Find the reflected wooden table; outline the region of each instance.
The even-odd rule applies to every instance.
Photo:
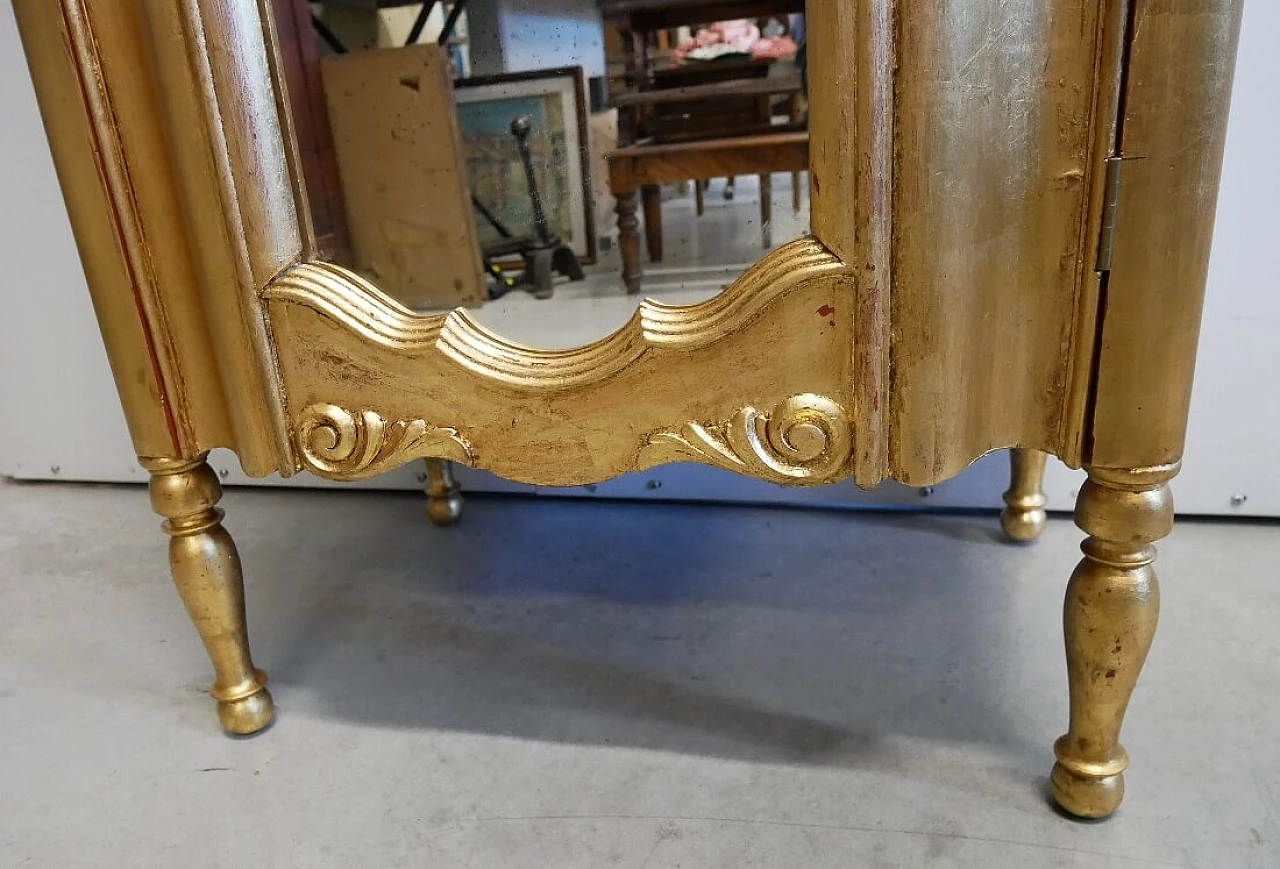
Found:
[[[747,174],[760,176],[761,235],[765,249],[771,246],[772,172],[791,172],[796,193],[793,204],[799,210],[799,174],[808,167],[807,137],[802,113],[795,106],[802,87],[799,75],[770,77],[773,59],[730,60],[687,64],[659,69],[653,60],[654,32],[674,27],[712,23],[719,20],[804,13],[804,0],[758,0],[739,4],[704,0],[625,0],[602,5],[603,18],[618,29],[624,46],[627,90],[612,100],[619,113],[619,151],[610,157],[610,189],[616,200],[623,283],[628,293],[638,293],[642,276],[636,192],[643,197],[646,248],[653,263],[663,261],[663,245],[660,184],[691,181],[697,186],[698,213],[702,214],[702,183],[713,178]],[[791,108],[785,124],[774,124],[773,102],[786,97]]]

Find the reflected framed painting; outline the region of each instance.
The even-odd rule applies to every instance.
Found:
[[[456,102],[468,175],[481,244],[500,241],[505,234],[535,237],[532,200],[512,122],[524,116],[530,119],[529,145],[535,178],[551,232],[571,247],[584,265],[596,262],[588,117],[583,68],[575,66],[456,80]]]

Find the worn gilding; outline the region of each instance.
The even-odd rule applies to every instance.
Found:
[[[462,505],[447,459],[534,484],[585,484],[668,461],[699,461],[781,483],[942,481],[991,448],[1016,447],[1004,527],[1020,540],[1042,528],[1044,453],[1090,469],[1077,512],[1085,556],[1068,586],[1064,618],[1071,697],[1069,732],[1057,743],[1053,793],[1068,812],[1096,818],[1119,805],[1128,760],[1118,734],[1155,626],[1158,599],[1152,543],[1171,530],[1169,483],[1180,460],[1241,0],[1005,0],[997,2],[861,0],[810,3],[813,237],[775,250],[713,301],[685,307],[645,302],[627,326],[596,344],[556,351],[525,347],[486,330],[464,312],[419,317],[347,271],[318,261],[268,1],[16,0],[23,37],[121,399],[169,537],[174,578],[215,666],[214,694],[226,729],[245,734],[269,724],[274,705],[249,655],[239,560],[216,506],[220,491],[203,453],[216,445],[235,448],[249,474],[309,472],[353,480],[425,457],[432,519],[455,522]],[[1108,248],[1101,229],[1114,216],[1114,244]],[[1108,159],[1125,167],[1108,186]]]

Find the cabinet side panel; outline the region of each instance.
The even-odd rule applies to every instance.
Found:
[[[226,0],[216,3],[181,2],[143,3],[171,151],[212,338],[229,402],[240,459],[247,473],[257,477],[275,471],[291,474],[295,466],[284,419],[282,392],[260,292],[278,274],[314,249],[314,239],[288,109],[267,0]]]
[[[1071,457],[1079,451],[1064,433],[1081,430],[1067,418],[1068,408],[1084,407],[1071,393],[1087,387],[1087,379],[1073,376],[1085,264],[1085,218],[1094,165],[1094,111],[1098,101],[1101,0],[1011,0],[997,4],[942,0],[898,6],[894,194],[892,328],[889,429],[891,474],[909,484],[925,484],[954,476],[976,457],[995,448],[1024,445]]]
[[[1125,159],[1114,254],[1103,314],[1090,461],[1104,467],[1141,467],[1175,462],[1182,456],[1209,255],[1242,4],[1241,0],[1206,0],[1192,4],[1178,0],[1145,0],[1136,7],[1121,144]]]
[[[894,22],[896,0],[868,0],[834,3],[823,0],[809,0],[807,11],[810,110],[811,218],[814,235],[853,268],[855,279],[848,284],[852,291],[836,314],[853,322],[852,375],[858,400],[855,425],[856,481],[868,488],[880,482],[888,471],[886,422],[889,352],[889,302],[892,292],[891,245],[894,130],[892,101],[895,59]]]
[[[198,289],[194,279],[146,59],[145,39],[134,4],[115,4],[109,15],[97,19],[86,3],[68,2],[56,5],[23,1],[16,4],[29,62],[93,301],[136,450],[141,456],[188,457],[216,446],[232,446],[218,374],[205,328]]]

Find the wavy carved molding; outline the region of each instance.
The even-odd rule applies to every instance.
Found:
[[[387,296],[363,278],[341,267],[319,262],[298,264],[279,277],[265,292],[265,299],[305,306],[344,326],[371,343],[413,354],[433,348],[480,376],[511,386],[538,389],[571,389],[610,380],[636,361],[648,350],[658,347],[691,351],[719,342],[754,321],[777,300],[814,278],[842,273],[847,267],[816,239],[804,238],[780,247],[710,301],[692,305],[669,305],[645,298],[632,318],[612,335],[581,347],[563,350],[533,348],[502,338],[479,323],[463,308],[439,315],[418,315]]]
[[[300,468],[338,481],[369,477],[421,457],[443,458],[487,469],[516,482],[564,486],[592,483],[667,462],[696,461],[779,483],[809,484],[833,481],[854,468],[855,428],[846,409],[855,404],[851,381],[854,287],[851,269],[813,239],[802,239],[776,250],[709,302],[682,307],[646,301],[627,324],[603,340],[570,350],[537,350],[505,340],[479,326],[465,310],[427,316],[405,309],[357,275],[325,263],[302,263],[286,271],[265,292]]]
[[[696,461],[774,482],[790,484],[820,484],[841,477],[851,459],[853,451],[852,423],[843,407],[828,398],[813,393],[789,397],[767,413],[748,406],[742,408],[728,421],[718,425],[689,422],[676,431],[666,431],[652,434],[640,456],[641,465],[652,466],[669,462]]]
[[[320,476],[341,481],[351,481],[379,475],[415,459],[431,457],[444,458],[469,465],[475,464],[475,454],[470,444],[454,428],[434,426],[421,419],[399,420],[389,423],[372,409],[354,412],[329,404],[315,404],[303,410],[296,427],[296,444],[305,467]]]

